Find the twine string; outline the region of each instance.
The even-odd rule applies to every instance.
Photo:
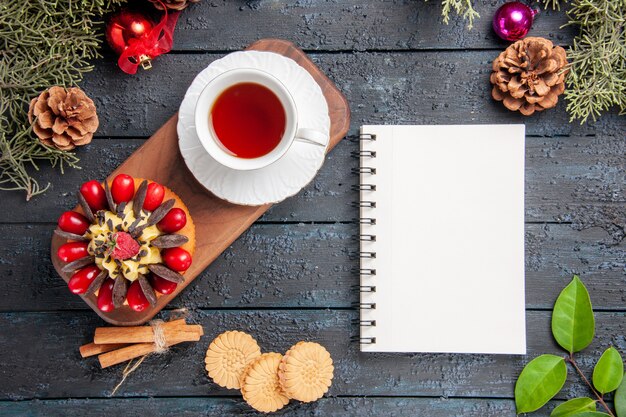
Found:
[[[149,323],[152,328],[154,336],[155,349],[154,353],[159,354],[166,352],[168,349],[167,342],[164,333],[163,326],[161,326],[165,323],[161,320],[153,320]]]
[[[114,388],[109,397],[114,396],[118,390],[123,384],[129,375],[137,369],[149,354],[141,356],[133,365],[133,360],[129,361],[122,373],[122,378],[118,384]]]
[[[189,314],[189,310],[187,308],[183,307],[184,308],[175,309],[170,311],[169,317],[169,321],[171,321],[179,319],[188,319]]]

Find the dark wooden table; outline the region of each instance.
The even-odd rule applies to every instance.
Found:
[[[41,176],[53,184],[47,193],[26,204],[21,193],[1,193],[0,296],[0,416],[79,416],[254,415],[235,391],[223,390],[207,380],[202,359],[210,339],[226,329],[243,329],[257,338],[264,350],[283,351],[300,339],[318,340],[328,348],[336,363],[335,380],[327,398],[312,404],[291,403],[278,415],[439,416],[514,416],[513,386],[526,360],[544,352],[560,353],[550,335],[550,310],[558,292],[578,272],[588,287],[597,312],[597,340],[579,358],[589,373],[594,361],[609,343],[626,352],[625,134],[626,120],[613,112],[589,124],[569,123],[563,101],[555,109],[527,118],[511,112],[490,98],[489,72],[493,58],[507,45],[495,39],[489,20],[500,1],[475,0],[482,18],[471,32],[456,17],[448,27],[441,23],[439,1],[393,1],[216,1],[204,0],[183,13],[176,33],[175,51],[154,61],[154,69],[131,76],[120,73],[109,53],[81,85],[96,100],[101,122],[97,140],[78,152],[84,169],[60,175],[43,166]],[[345,140],[331,153],[317,178],[300,194],[274,207],[234,244],[170,305],[170,309],[186,307],[207,332],[201,343],[178,346],[162,357],[150,357],[127,381],[115,398],[107,398],[122,373],[119,367],[101,371],[95,359],[81,360],[77,350],[103,322],[76,296],[71,295],[48,261],[50,237],[58,214],[74,205],[73,194],[86,179],[104,178],[175,112],[193,76],[215,59],[266,36],[294,40],[335,81],[351,103],[353,118],[350,135],[355,136],[361,123],[525,123],[527,131],[526,170],[526,262],[528,357],[442,354],[361,354],[349,338],[359,332],[352,322],[359,314],[352,306],[358,299],[355,251],[356,210],[349,205],[357,198],[350,169],[358,163],[348,155],[358,145]],[[563,46],[572,42],[573,29],[558,29],[567,19],[563,13],[547,11],[538,18],[531,35],[544,36]],[[587,392],[573,377],[557,400]]]

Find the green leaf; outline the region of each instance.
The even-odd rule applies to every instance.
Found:
[[[563,358],[555,355],[544,354],[536,358],[526,365],[519,377],[515,387],[515,398],[517,413],[525,413],[534,411],[540,408],[544,405],[560,391],[566,381],[567,373],[567,368]]]
[[[608,414],[603,412],[592,411],[588,411],[590,412],[584,412],[576,414],[571,415],[571,417],[612,417]]]
[[[624,368],[621,356],[617,350],[613,347],[609,347],[602,355],[595,366],[592,377],[593,385],[602,395],[613,391],[617,389],[622,381],[624,373]]]
[[[616,410],[617,417],[626,417],[626,374],[623,378],[621,384],[617,390],[614,396],[614,402]]]
[[[577,275],[573,279],[562,291],[556,301],[552,316],[552,332],[558,344],[571,354],[579,351],[587,347],[593,339],[595,330],[595,322],[591,303],[588,292],[584,285]]]
[[[589,411],[596,411],[596,401],[593,400],[587,397],[581,397],[570,400],[558,406],[551,412],[550,417],[570,417],[582,412]]]

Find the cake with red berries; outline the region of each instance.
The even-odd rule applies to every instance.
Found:
[[[86,296],[96,294],[98,308],[105,313],[127,305],[133,310],[139,312],[156,303],[159,296],[172,293],[184,279],[183,273],[190,267],[195,246],[195,228],[188,209],[176,194],[161,184],[119,173],[112,181],[101,183],[94,180],[84,183],[77,194],[79,205],[77,209],[65,212],[60,216],[55,233],[67,241],[57,250],[57,256],[64,264],[62,271],[71,275],[68,285],[71,292]]]

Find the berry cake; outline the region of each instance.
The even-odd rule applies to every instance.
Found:
[[[79,206],[75,211],[64,212],[59,218],[55,233],[67,241],[57,251],[58,258],[65,263],[62,272],[72,274],[68,284],[70,291],[86,296],[93,294],[97,295],[97,305],[102,312],[109,312],[126,304],[133,310],[139,312],[156,303],[158,297],[162,294],[171,294],[184,279],[183,274],[191,265],[195,244],[195,229],[189,211],[177,195],[167,188],[157,183],[120,173],[110,182],[89,181],[82,185],[77,195]]]

